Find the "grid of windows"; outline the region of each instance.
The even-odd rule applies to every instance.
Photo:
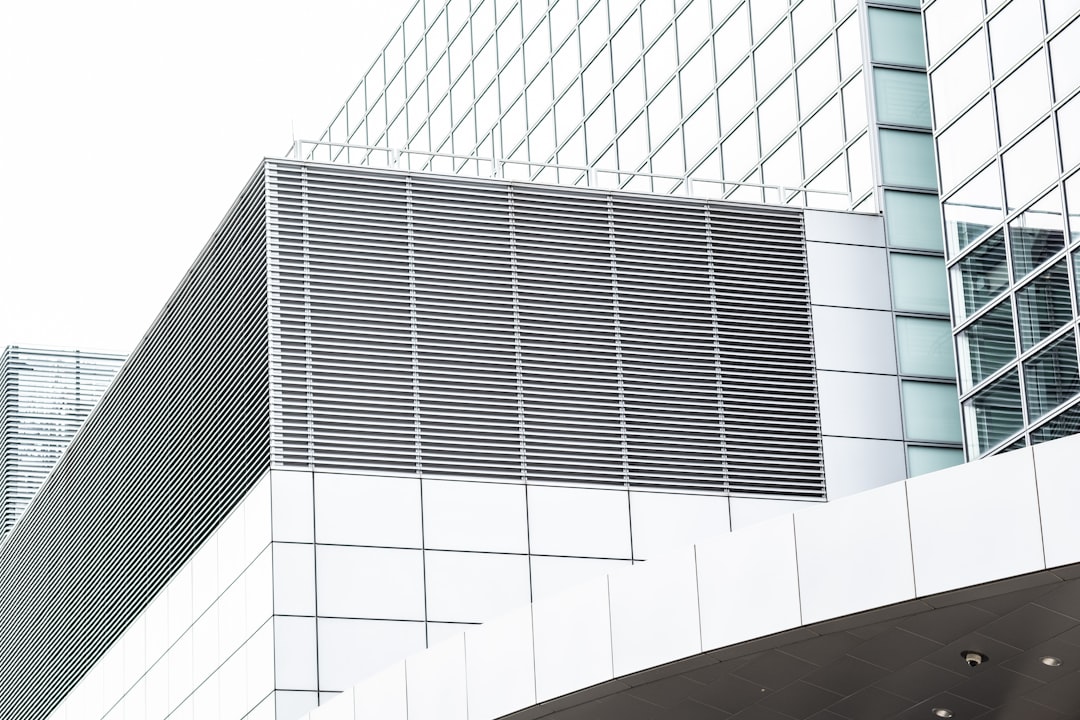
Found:
[[[1075,4],[1038,0],[937,2],[925,10],[942,203],[966,439],[971,456],[1050,439],[1079,430],[1075,400],[1080,388],[1075,335],[1077,302],[1074,241],[1080,237],[1080,155],[1075,128],[1080,107],[1080,21]]]
[[[786,193],[784,200],[796,204],[848,207],[847,192],[861,209],[875,209],[861,46],[860,14],[854,0],[745,1],[689,0],[555,0],[551,3],[453,0],[417,2],[321,139],[333,142],[510,160],[522,178],[561,184],[586,183],[587,173],[539,165],[546,163],[616,172],[616,185],[637,191],[676,192],[688,177],[833,191],[844,195]],[[727,197],[763,201],[762,188],[728,186]],[[482,160],[458,160],[453,171],[485,175]],[[670,180],[633,176],[631,172],[670,176]],[[426,159],[408,169],[427,169]]]

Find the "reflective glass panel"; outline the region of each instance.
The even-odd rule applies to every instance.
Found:
[[[997,147],[991,103],[987,96],[938,137],[938,157],[943,191],[954,187],[984,161],[993,155]]]
[[[665,88],[656,99],[651,102],[648,109],[650,138],[653,149],[657,148],[678,124],[679,120],[679,100],[677,84],[673,83]]]
[[[937,257],[896,253],[891,253],[890,257],[894,302],[895,309],[916,312],[948,312],[948,296],[944,260]]]
[[[793,65],[790,34],[786,20],[754,51],[754,58],[755,74],[758,91],[762,93],[766,92],[774,86]]]
[[[611,61],[606,47],[589,65],[583,72],[582,79],[585,107],[591,110],[612,88]],[[504,105],[514,98],[514,94],[508,94],[504,91],[502,98]],[[519,87],[520,83],[515,83],[513,87],[509,88],[510,92]]]
[[[1064,186],[1070,232],[1071,241],[1076,241],[1080,236],[1080,172],[1073,175],[1065,181]]]
[[[1063,259],[1030,282],[1017,292],[1017,305],[1022,349],[1027,350],[1051,334],[1073,318],[1066,261]]]
[[[1025,386],[1029,417],[1032,421],[1044,415],[1076,395],[1080,388],[1075,338],[1073,333],[1069,332],[1066,336],[1024,363]]]
[[[937,62],[959,41],[983,19],[983,9],[981,0],[938,0],[925,9],[925,21],[930,59],[931,64]]]
[[[959,407],[956,386],[952,384],[933,383],[904,380],[901,385],[903,403],[902,407],[905,435],[907,439],[923,441],[950,442],[961,442],[961,437]]]
[[[767,152],[777,145],[784,137],[794,129],[793,119],[797,116],[794,83],[789,77],[776,91],[761,104],[758,111],[761,143],[763,150]]]
[[[879,133],[883,180],[886,184],[892,185],[931,189],[937,189],[933,148],[933,140],[931,134],[899,130],[882,129]]]
[[[1003,213],[999,180],[996,162],[981,172],[943,203],[946,234],[951,254],[968,245],[1000,221]]]
[[[1000,138],[1003,145],[1007,144],[1044,114],[1051,104],[1049,87],[1044,56],[1041,51],[1022,65],[999,85],[995,92],[996,98]]]
[[[624,127],[635,118],[643,106],[645,97],[643,76],[640,62],[633,66],[628,74],[619,82],[614,91],[617,121],[620,127]]]
[[[1080,94],[1072,99],[1058,111],[1058,123],[1063,167],[1068,171],[1080,162],[1080,115]]]
[[[929,95],[926,74],[917,72],[909,72],[883,68],[874,68],[874,89],[879,122],[889,124],[908,125],[930,129],[931,125]]]
[[[649,95],[655,95],[674,72],[676,65],[676,53],[674,31],[670,27],[657,42],[645,53],[646,82]]]
[[[694,112],[684,125],[684,135],[688,162],[693,165],[716,146],[718,139],[716,105],[715,101],[711,96],[703,105]]]
[[[861,38],[858,21],[858,14],[856,13],[842,24],[837,31],[838,50],[842,78],[846,78],[862,66],[862,57]]]
[[[1055,99],[1060,100],[1066,97],[1080,86],[1080,19],[1073,21],[1068,27],[1050,42],[1050,48],[1053,83]]]
[[[869,13],[871,55],[873,61],[882,63],[925,67],[922,23],[920,14],[916,12],[907,12],[877,8],[870,8]]]
[[[1052,121],[1048,119],[1041,124],[1003,155],[1003,173],[1007,206],[1010,211],[1022,206],[1059,176]]]
[[[1006,289],[1009,283],[1009,274],[1007,268],[1004,232],[999,229],[952,268],[954,291],[958,293],[956,305],[958,320],[972,314]]]
[[[949,321],[923,318],[897,317],[896,328],[900,373],[911,375],[945,377],[953,377],[955,374],[951,328]]]
[[[848,161],[851,191],[855,199],[861,197],[863,193],[871,188],[873,181],[871,159],[869,144],[869,134],[867,133],[853,143],[848,150]],[[873,210],[864,210],[868,212],[873,212]]]
[[[755,41],[760,39],[788,8],[788,0],[750,0],[752,29]]]
[[[749,58],[721,85],[718,91],[718,102],[721,132],[726,133],[745,117],[746,113],[755,102],[753,75]]]
[[[697,50],[712,28],[709,4],[709,0],[691,0],[676,21],[676,25],[680,55],[680,60],[684,60]],[[710,53],[708,53],[710,66],[713,60]],[[603,9],[604,5],[600,3],[599,10]]]
[[[703,48],[687,64],[679,73],[679,78],[684,108],[688,109],[696,106],[707,94],[711,94],[715,86],[713,72],[713,61],[709,48]]]
[[[938,197],[934,195],[887,190],[884,192],[886,228],[889,244],[894,247],[941,251],[943,246],[942,239],[940,206]]]
[[[747,6],[744,2],[724,23],[714,35],[714,46],[717,78],[724,78],[739,60],[744,57],[749,49],[749,34]]]
[[[963,450],[950,448],[908,446],[907,451],[909,476],[913,477],[954,466],[964,462]]]
[[[985,90],[990,81],[988,63],[982,30],[969,40],[931,74],[934,110],[938,127],[943,127],[949,122],[967,105]],[[939,0],[938,5],[947,4]]]
[[[1032,444],[1036,444],[1075,434],[1080,433],[1080,404],[1063,412],[1033,431],[1031,435]]]
[[[741,180],[751,169],[759,156],[757,135],[753,117],[751,117],[725,139],[722,145],[722,160],[725,180]]]
[[[861,74],[857,74],[842,90],[845,131],[848,139],[854,138],[861,134],[868,124],[866,109],[866,95]]]
[[[808,116],[828,95],[834,91],[838,83],[836,72],[836,60],[833,42],[831,38],[818,49],[796,70],[800,111],[802,117]]]
[[[1023,213],[1015,218],[1008,224],[1014,279],[1019,280],[1059,251],[1064,247],[1064,233],[1060,199],[1056,188]]]
[[[1039,0],[1013,0],[989,22],[991,57],[995,77],[1001,77],[1027,53],[1035,48],[1043,38],[1042,14]]]
[[[802,131],[805,162],[808,174],[815,172],[840,151],[843,145],[842,118],[839,98],[835,97],[805,124]]]
[[[979,454],[984,453],[1005,440],[1023,427],[1023,416],[1018,373],[1013,371],[997,381],[966,402],[964,410],[969,445]]]
[[[763,164],[763,183],[769,185],[790,187],[802,185],[803,175],[801,169],[798,136],[796,135],[790,138],[769,158]]]
[[[818,42],[826,35],[833,25],[833,10],[831,0],[803,0],[792,12],[793,31],[796,57],[802,57]]]

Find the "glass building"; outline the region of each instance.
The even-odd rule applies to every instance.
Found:
[[[906,0],[867,3],[854,0],[618,0],[555,0],[549,3],[506,0],[417,1],[316,145],[299,143],[296,154],[309,159],[670,194],[687,194],[885,213],[892,310],[896,311],[895,330],[909,474],[926,472],[962,460],[957,400],[922,26],[918,5]]]
[[[1074,173],[1080,161],[1080,54],[1080,24],[1077,3],[1058,0],[937,0],[924,8],[936,138],[966,444],[970,458],[1080,431],[1080,417],[1076,330],[1076,272],[1073,242],[1080,237],[1080,176]]]
[[[8,534],[123,362],[123,356],[95,353],[9,346],[0,355],[0,540]]]

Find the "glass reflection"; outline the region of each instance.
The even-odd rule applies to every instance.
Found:
[[[951,57],[932,73],[933,102],[938,126],[945,126],[964,107],[987,87],[990,81],[988,64],[982,30],[969,40]],[[944,6],[947,4],[938,2],[934,7]]]
[[[803,57],[823,36],[827,35],[833,23],[833,10],[831,0],[803,0],[792,12],[794,44],[796,57]]]
[[[1049,118],[1041,124],[1012,148],[1003,155],[1003,173],[1007,206],[1010,211],[1022,206],[1038,192],[1051,183],[1058,175],[1058,167],[1052,122]]]
[[[1064,234],[1060,200],[1056,188],[1008,224],[1014,279],[1019,280],[1059,251],[1064,247]]]
[[[940,166],[942,189],[947,190],[955,186],[985,160],[993,155],[997,147],[990,97],[986,97],[940,135],[938,141],[938,159]]]
[[[1017,304],[1022,350],[1029,349],[1072,319],[1068,274],[1064,258],[1017,292]]]
[[[1029,418],[1034,421],[1073,397],[1080,389],[1080,381],[1074,336],[1072,332],[1024,364],[1025,387]]]
[[[755,96],[751,62],[748,58],[720,87],[717,93],[721,131],[726,133],[745,117],[746,113],[754,103]]]
[[[991,57],[995,77],[1000,77],[1024,55],[1035,48],[1043,38],[1041,3],[1037,0],[1013,0],[989,22]]]
[[[724,78],[739,60],[744,57],[749,49],[749,36],[747,6],[745,2],[735,11],[714,35],[714,45],[717,78]]]
[[[1067,171],[1080,163],[1080,133],[1076,132],[1080,125],[1080,96],[1076,96],[1058,111],[1058,124],[1063,168]]]
[[[839,98],[834,98],[802,127],[805,162],[808,173],[814,172],[840,151],[843,144],[842,122]]]
[[[796,70],[799,104],[802,117],[806,117],[836,88],[838,81],[836,73],[836,57],[832,37],[817,50]]]
[[[796,187],[801,185],[803,177],[801,170],[798,135],[790,137],[768,160],[763,163],[763,179],[765,184],[789,187]]]
[[[1055,99],[1060,100],[1066,97],[1080,86],[1080,19],[1074,21],[1050,43],[1050,49]]]
[[[786,20],[754,51],[755,76],[759,92],[768,92],[792,66],[792,52],[788,24]]]
[[[1032,444],[1036,444],[1075,434],[1080,432],[1080,405],[1074,405],[1073,407],[1063,412],[1033,431],[1031,435]]]
[[[949,2],[935,2],[925,9],[925,20],[927,39],[931,64],[936,62],[966,34],[982,20],[983,8],[981,0],[953,0]]]
[[[861,38],[858,21],[858,14],[856,13],[842,24],[837,32],[838,48],[841,73],[843,79],[862,67],[862,59]]]
[[[1051,104],[1045,61],[1041,50],[1001,83],[995,91],[1000,137],[1002,145],[1008,144],[1022,131],[1031,125]]]
[[[732,180],[741,180],[751,169],[759,156],[758,145],[758,140],[753,117],[750,117],[724,140],[722,147],[722,161],[725,179]]]
[[[966,318],[995,298],[1009,286],[1009,274],[1007,269],[1004,230],[998,230],[952,268],[954,289],[958,319]]]
[[[761,143],[762,147],[766,152],[772,149],[782,139],[793,130],[794,124],[793,120],[797,116],[794,86],[794,81],[789,77],[775,92],[762,103],[758,111]]]
[[[1023,425],[1023,416],[1018,373],[1014,370],[985,389],[965,403],[965,417],[969,442],[978,454],[983,454],[1021,429]]]
[[[950,252],[954,254],[976,240],[1000,221],[1003,213],[1000,188],[996,162],[985,169],[943,203],[946,235]]]

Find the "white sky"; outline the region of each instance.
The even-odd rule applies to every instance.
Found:
[[[0,345],[19,344],[130,352],[264,155],[282,155],[290,145],[293,123],[297,138],[317,139],[409,8],[413,0],[187,0],[175,3],[140,0],[27,0],[0,3]]]

